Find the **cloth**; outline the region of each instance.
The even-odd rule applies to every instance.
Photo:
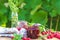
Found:
[[[22,37],[27,37],[27,30],[25,28],[21,28],[19,32],[20,35],[22,35]]]

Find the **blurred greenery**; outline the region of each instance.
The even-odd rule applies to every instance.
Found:
[[[17,12],[18,12],[18,20],[25,20],[29,22],[30,23],[39,23],[44,25],[48,25],[47,26],[49,29],[51,25],[54,30],[56,26],[57,27],[59,31],[60,29],[59,30],[60,24],[59,26],[60,22],[60,0],[0,0],[0,26],[5,25],[7,27],[11,27],[11,17],[12,11]],[[58,17],[59,15],[59,19]],[[52,21],[51,19],[52,17]],[[52,22],[52,26],[51,24]],[[55,20],[54,21],[54,19],[55,19]]]

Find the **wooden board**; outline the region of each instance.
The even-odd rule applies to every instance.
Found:
[[[51,38],[53,39],[44,39],[47,40],[60,40],[56,38]],[[43,40],[41,39],[30,39],[33,40]]]
[[[5,37],[0,37],[0,40],[13,40],[11,38]]]
[[[0,40],[13,40],[11,38],[5,37],[0,37]],[[60,40],[56,38],[52,38],[54,39],[45,39],[48,40]],[[42,40],[40,39],[30,39],[33,40]]]

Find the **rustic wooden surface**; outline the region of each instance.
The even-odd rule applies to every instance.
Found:
[[[0,40],[13,40],[11,38],[5,37],[0,37]]]
[[[50,39],[44,39],[47,40],[60,40],[60,39],[54,38]],[[43,40],[41,39],[31,39],[34,40]]]
[[[0,37],[0,40],[13,40],[11,38],[5,37]],[[54,39],[45,39],[48,40],[60,40],[56,38],[52,38]],[[30,39],[33,40],[43,40],[41,39]]]

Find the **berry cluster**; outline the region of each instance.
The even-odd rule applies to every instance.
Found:
[[[26,37],[22,38],[22,40],[32,40],[29,38],[24,38]]]
[[[51,32],[50,30],[48,31],[44,31],[40,33],[44,36],[45,35],[47,35],[47,39],[50,39],[55,38],[60,39],[60,33],[58,32]]]

